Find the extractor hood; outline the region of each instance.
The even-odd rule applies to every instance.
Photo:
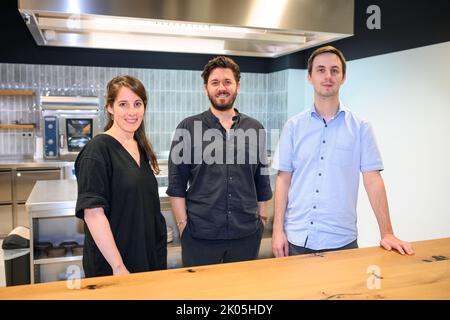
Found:
[[[307,48],[353,35],[354,0],[125,0],[19,0],[19,11],[38,45],[72,47],[173,52],[217,54],[264,57],[277,57]]]

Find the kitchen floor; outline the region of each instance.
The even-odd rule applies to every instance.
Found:
[[[0,287],[5,287],[6,285],[5,271],[4,258],[2,246],[3,239],[0,239]]]

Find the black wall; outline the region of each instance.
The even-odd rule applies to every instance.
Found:
[[[347,60],[356,59],[443,42],[450,40],[450,0],[355,0],[354,31],[354,36],[329,43],[343,50]],[[37,46],[33,38],[22,20],[17,8],[17,1],[11,0],[3,0],[0,5],[1,10],[0,29],[1,40],[0,63],[16,63],[123,67],[173,69],[201,70],[212,55],[111,50],[87,49]],[[232,57],[240,64],[242,72],[273,72],[289,68],[300,69],[305,69],[307,58],[314,48],[274,59],[270,58]],[[366,26],[366,20],[371,15],[366,13],[367,7],[373,4],[378,5],[381,10],[381,30],[369,30]]]

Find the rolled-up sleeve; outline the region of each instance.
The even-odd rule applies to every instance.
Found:
[[[255,175],[255,184],[257,195],[257,201],[267,201],[271,199],[272,197],[272,192],[270,183],[270,179],[267,168],[267,165],[260,164],[257,169],[257,171]]]
[[[384,169],[381,154],[378,147],[372,127],[369,122],[363,122],[361,126],[361,163],[360,168],[361,172],[376,171],[381,171]]]
[[[168,162],[168,188],[166,194],[172,197],[180,197],[185,198],[187,193],[187,187],[190,169],[189,168],[189,163],[191,159],[190,154],[186,154],[186,152],[190,152],[191,145],[184,135],[189,134],[188,130],[184,127],[182,122],[177,128],[171,147]]]
[[[266,149],[266,133],[263,127],[259,129],[264,133],[259,135],[258,147],[259,153],[258,151],[259,161],[254,178],[257,197],[257,201],[269,201],[272,197],[272,191],[270,183],[270,171],[268,165],[268,161]]]
[[[105,165],[100,161],[93,158],[83,157],[77,160],[76,166],[76,173],[78,188],[78,196],[76,206],[76,216],[81,219],[84,219],[84,209],[104,207],[105,215],[108,215],[109,209],[108,197],[109,191],[109,181]]]

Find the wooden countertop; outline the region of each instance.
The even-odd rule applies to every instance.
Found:
[[[66,282],[57,282],[24,286],[9,287],[0,289],[0,299],[187,299],[331,299],[450,299],[450,238],[413,242],[416,254],[412,256],[402,256],[395,252],[389,252],[379,247],[374,247],[327,253],[320,255],[309,255],[226,264],[143,273],[114,277],[101,277],[81,280],[81,289],[68,289]]]

